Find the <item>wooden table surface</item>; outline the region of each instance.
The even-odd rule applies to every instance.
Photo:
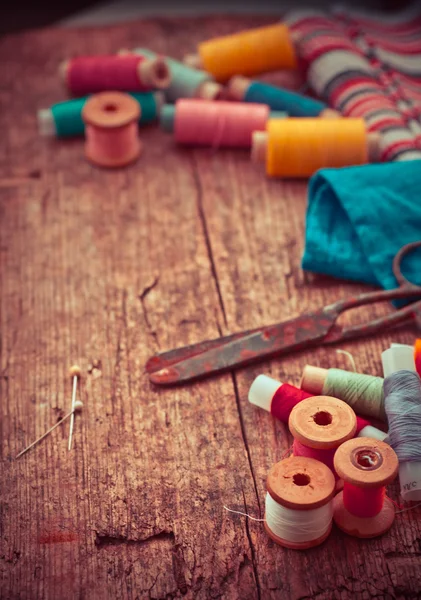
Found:
[[[138,44],[180,57],[203,38],[272,20],[228,18],[152,20],[99,30],[49,30],[8,37],[0,41],[0,111],[1,419],[0,598],[5,599],[139,599],[202,598],[303,600],[419,598],[421,586],[419,509],[397,515],[393,529],[380,539],[361,541],[334,530],[324,546],[302,553],[281,548],[269,540],[261,524],[226,512],[222,505],[262,517],[267,471],[289,448],[290,440],[286,427],[247,402],[247,391],[254,377],[261,372],[297,384],[304,364],[349,367],[333,348],[315,349],[175,390],[152,388],[143,370],[146,359],[155,352],[284,319],[361,290],[365,287],[304,274],[301,269],[306,198],[306,183],[270,181],[251,163],[247,152],[175,148],[172,138],[153,127],[141,131],[145,154],[132,168],[108,172],[90,166],[83,157],[83,140],[49,141],[37,135],[36,111],[66,97],[56,74],[59,61],[72,54],[111,52]],[[85,409],[76,419],[73,451],[67,452],[67,424],[17,462],[14,456],[69,410],[71,390],[68,367],[75,362],[84,370],[79,394]],[[380,352],[392,341],[412,341],[411,329],[344,346],[354,354],[358,370],[381,375]],[[392,486],[392,497],[399,500],[397,484]],[[372,308],[365,316],[382,312]]]

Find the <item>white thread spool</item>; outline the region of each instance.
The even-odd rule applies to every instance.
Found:
[[[407,370],[416,372],[414,357],[414,347],[400,344],[391,344],[390,348],[382,353],[382,361],[384,378],[400,370]],[[400,493],[404,501],[421,501],[421,462],[404,462],[399,464]]]
[[[290,457],[275,464],[269,472],[267,480],[266,513],[264,526],[269,536],[277,543],[282,546],[294,549],[305,549],[319,545],[327,538],[331,530],[333,510],[332,503],[335,487],[335,479],[333,474],[327,466],[315,459],[304,457]]]

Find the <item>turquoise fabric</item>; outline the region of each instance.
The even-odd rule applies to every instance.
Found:
[[[374,284],[390,290],[398,285],[392,271],[393,257],[403,245],[421,239],[421,160],[387,163],[335,169],[325,169],[316,173],[309,182],[308,205],[306,221],[305,249],[302,263],[303,269],[340,278]],[[403,261],[403,273],[410,281],[421,285],[421,252],[419,248]]]

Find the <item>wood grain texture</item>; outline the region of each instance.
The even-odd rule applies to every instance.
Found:
[[[367,288],[303,274],[300,268],[307,187],[303,183],[270,181],[250,163],[246,152],[176,149],[171,138],[153,127],[141,131],[146,150],[138,164],[114,173],[93,168],[83,159],[83,141],[49,141],[38,137],[35,111],[66,97],[57,77],[58,62],[75,53],[111,52],[138,44],[179,57],[201,39],[272,20],[211,18],[174,20],[159,19],[99,30],[52,30],[8,37],[0,41],[0,148],[1,426],[0,598],[25,600],[219,598],[249,600],[419,598],[421,589],[419,509],[398,515],[393,529],[379,540],[356,540],[335,530],[323,546],[303,553],[282,549],[268,539],[261,524],[225,512],[222,505],[262,516],[266,473],[291,445],[285,426],[247,403],[248,386],[261,371],[297,384],[304,364],[347,367],[346,359],[331,348],[315,349],[175,390],[151,388],[142,366],[154,352],[283,319]],[[71,382],[66,373],[72,363],[81,364],[84,374],[79,390],[85,411],[76,417],[73,452],[67,453],[67,425],[17,462],[13,457],[70,408]],[[348,345],[361,372],[381,374],[380,351],[392,341],[412,342],[414,332],[409,329]],[[385,307],[364,310],[365,317],[384,313]],[[391,496],[398,500],[396,484]]]

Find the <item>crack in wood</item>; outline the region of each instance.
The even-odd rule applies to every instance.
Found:
[[[211,271],[224,321],[225,326],[227,326],[227,319],[225,307],[214,258],[212,248],[206,217],[203,205],[203,187],[200,178],[197,163],[194,155],[192,152],[190,161],[192,168],[192,172],[193,178],[197,192],[197,204],[199,217],[202,227],[208,258],[210,263]]]
[[[138,294],[138,298],[141,304],[144,321],[150,335],[153,339],[158,349],[160,348],[160,345],[157,333],[152,324],[149,317],[148,311],[145,300],[148,294],[158,285],[160,277],[158,274],[154,279],[149,285],[145,286],[143,290]]]
[[[257,597],[258,600],[261,600],[261,590],[259,578],[256,558],[254,546],[251,537],[249,526],[249,522],[247,518],[245,520],[245,525],[246,533],[250,549],[252,560],[251,560],[256,587]],[[247,514],[247,505],[244,491],[242,488],[243,499],[244,503],[245,511]]]
[[[259,517],[261,517],[261,508],[257,485],[256,479],[253,467],[250,450],[247,438],[242,412],[239,393],[237,383],[235,372],[231,372],[235,398],[242,436],[243,441],[245,448],[254,488],[257,502],[259,507]]]
[[[171,531],[163,530],[143,538],[128,538],[127,536],[111,535],[104,533],[95,532],[95,545],[99,548],[114,546],[141,546],[147,544],[148,542],[160,540],[164,541],[169,541],[174,544],[175,542],[175,534]]]

